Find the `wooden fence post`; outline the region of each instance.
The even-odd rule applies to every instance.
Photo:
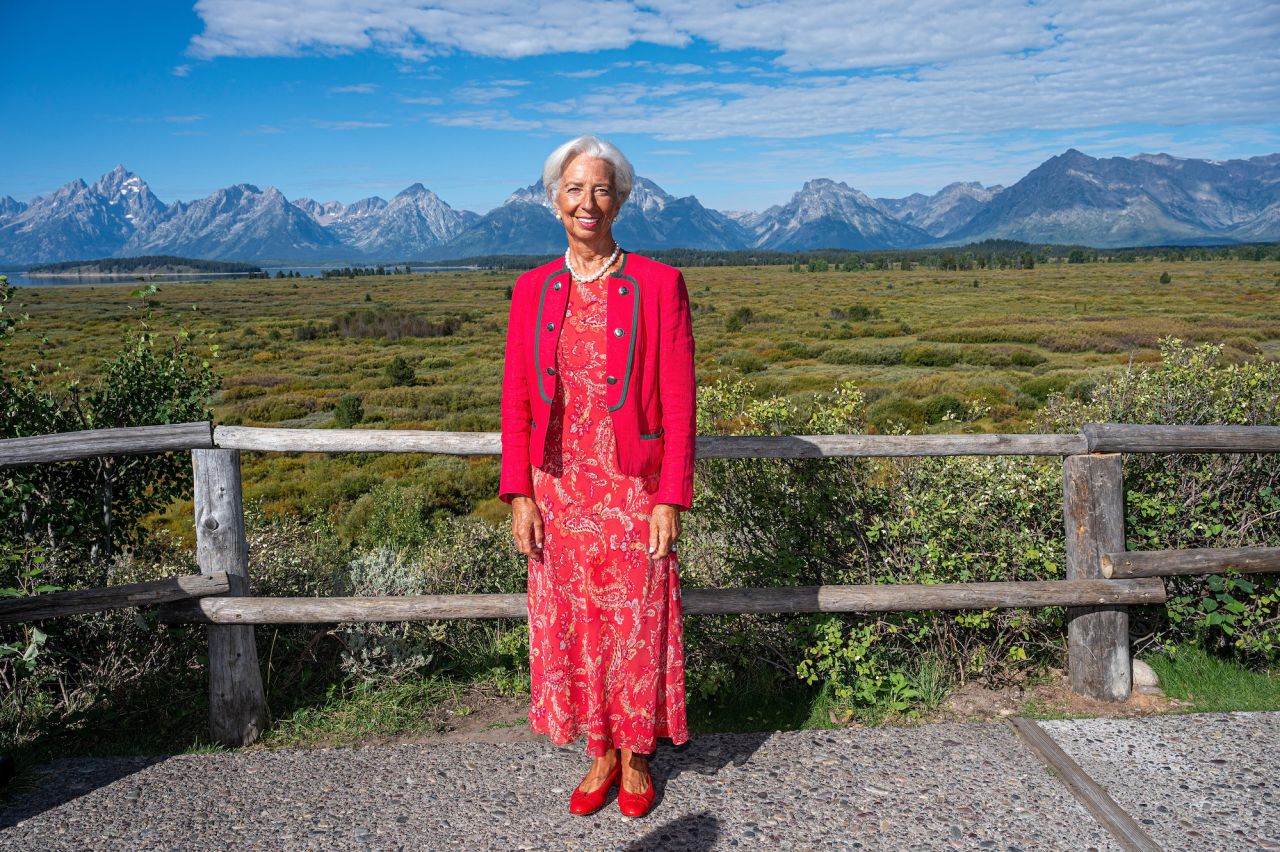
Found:
[[[1125,550],[1124,524],[1123,466],[1121,454],[1091,454],[1066,456],[1063,470],[1064,518],[1066,537],[1067,579],[1090,579],[1102,577],[1100,561],[1101,555]],[[1132,675],[1129,651],[1129,617],[1125,605],[1068,607],[1068,651],[1070,686],[1076,694],[1107,701],[1124,701],[1130,697]]]
[[[239,450],[195,449],[193,453],[194,485],[194,509],[197,538],[197,561],[202,573],[227,572],[232,597],[249,595],[248,553],[242,502]],[[255,742],[264,730],[267,714],[253,627],[241,625],[208,627],[209,654],[209,730],[214,741],[231,746],[241,746]]]

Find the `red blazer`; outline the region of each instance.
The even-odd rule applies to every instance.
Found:
[[[616,464],[624,474],[643,476],[661,470],[655,503],[672,503],[686,509],[691,506],[696,434],[694,343],[687,289],[681,271],[643,256],[627,253],[620,268],[607,278],[606,402],[614,427]],[[572,280],[562,258],[522,274],[515,284],[511,301],[501,400],[501,449],[500,499],[509,504],[514,495],[533,495],[531,466],[543,466],[549,416],[556,389],[556,351]]]

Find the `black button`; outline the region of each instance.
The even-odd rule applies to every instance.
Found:
[[[616,327],[613,332],[615,337],[620,337],[624,336],[624,330],[620,327]]]
[[[548,323],[546,327],[548,331],[553,331],[555,327],[553,323]]]
[[[553,287],[553,289],[557,291],[561,289],[561,282],[556,282]]]
[[[618,291],[620,296],[621,295],[625,296],[629,292],[627,286],[620,286]]]
[[[606,378],[607,383],[611,385],[617,383],[617,378],[611,375]]]
[[[552,376],[556,375],[556,371],[554,367],[547,367],[546,370],[547,374]]]

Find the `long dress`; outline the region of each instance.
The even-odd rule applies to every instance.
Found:
[[[606,277],[587,284],[573,282],[556,354],[557,386],[548,423],[545,469],[533,468],[534,498],[544,521],[543,559],[529,558],[528,586],[531,680],[530,726],[560,745],[587,734],[586,755],[599,758],[612,748],[627,748],[644,755],[654,751],[657,737],[669,737],[675,745],[688,741],[685,701],[682,614],[677,553],[656,561],[648,557],[649,525],[660,475],[631,476],[617,469],[613,427],[605,396]]]

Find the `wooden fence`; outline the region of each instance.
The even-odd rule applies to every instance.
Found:
[[[935,435],[700,436],[697,442],[697,458],[809,458],[864,456],[1036,455],[1062,457],[1066,580],[916,585],[877,585],[683,590],[686,614],[901,611],[1067,606],[1070,687],[1079,694],[1110,701],[1127,700],[1132,686],[1127,607],[1165,602],[1164,575],[1280,570],[1280,547],[1125,552],[1122,463],[1124,453],[1259,453],[1280,451],[1280,427],[1180,426],[1090,424],[1079,434]],[[0,440],[0,468],[103,456],[191,450],[194,469],[194,514],[200,575],[104,589],[55,593],[0,602],[0,624],[112,608],[159,604],[162,622],[208,624],[210,684],[210,732],[216,742],[242,746],[259,738],[267,718],[253,624],[528,617],[525,594],[438,595],[390,597],[261,598],[250,597],[240,471],[240,451],[315,452],[395,452],[500,455],[500,434],[396,430],[284,429],[218,426],[200,422],[67,433]]]

